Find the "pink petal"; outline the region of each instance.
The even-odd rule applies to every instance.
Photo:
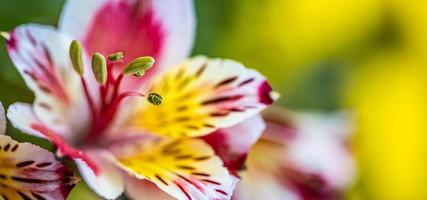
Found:
[[[220,129],[213,133],[209,135],[202,137],[208,144],[212,146],[218,156],[223,160],[224,164],[229,170],[232,174],[237,175],[237,172],[245,167],[244,165],[246,158],[247,154],[259,138],[264,130],[265,126],[264,122],[260,115],[258,115],[248,119],[243,122],[229,128]]]
[[[156,1],[150,0],[139,0],[135,1],[127,0],[97,0],[89,2],[85,0],[68,0],[65,5],[59,25],[60,29],[75,38],[82,41],[90,54],[96,52],[100,52],[106,55],[120,51],[124,52],[126,62],[140,56],[153,56],[157,61],[156,67],[144,75],[144,80],[163,68],[181,61],[188,56],[192,47],[195,28],[195,19],[193,11],[193,4],[191,0],[179,0],[181,1],[169,0]]]

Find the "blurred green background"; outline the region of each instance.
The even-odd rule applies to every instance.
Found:
[[[210,1],[196,0],[196,7],[198,23],[197,36],[193,54],[205,54],[211,57],[225,57],[238,60],[250,67],[256,68],[266,75],[273,84],[274,88],[282,94],[279,104],[291,109],[317,111],[353,110],[356,115],[356,133],[351,145],[358,160],[359,174],[354,186],[348,193],[348,199],[375,199],[379,200],[406,199],[427,199],[427,192],[423,186],[427,176],[427,129],[425,125],[427,121],[427,75],[425,50],[427,46],[427,2],[419,0],[400,1],[396,0],[267,0],[222,0]],[[31,22],[55,25],[62,7],[63,0],[0,0],[0,30],[9,30],[20,24]],[[10,62],[2,42],[0,48],[0,99],[6,106],[13,102],[20,101],[32,102],[32,95],[26,88]],[[69,199],[94,199],[81,183]],[[9,127],[11,133],[20,140],[30,140],[27,136],[18,133]],[[39,144],[48,147],[48,143],[37,140]]]

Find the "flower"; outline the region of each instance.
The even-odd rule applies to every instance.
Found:
[[[74,173],[65,166],[56,160],[52,153],[35,145],[28,143],[19,143],[4,134],[6,130],[6,121],[3,108],[0,102],[0,198],[5,199],[65,199],[78,180],[74,175]]]
[[[57,147],[57,154],[75,161],[83,178],[94,191],[105,198],[114,199],[126,190],[129,196],[139,199],[141,195],[130,190],[136,180],[150,181],[176,199],[230,199],[237,179],[234,169],[220,158],[226,158],[231,161],[244,155],[247,148],[257,139],[265,124],[255,115],[274,101],[274,93],[264,77],[256,71],[248,69],[238,62],[222,59],[210,59],[201,56],[185,60],[191,48],[194,28],[193,6],[191,1],[105,0],[89,1],[71,0],[66,2],[58,30],[52,27],[32,24],[20,26],[4,36],[10,57],[28,86],[35,94],[34,104],[15,103],[9,108],[8,115],[14,126],[26,133],[48,139]],[[203,137],[220,129],[234,128],[244,125],[248,133],[240,133],[239,141],[221,141],[236,145],[229,150],[238,150],[231,156],[215,151]],[[88,55],[92,55],[92,62],[89,61]]]
[[[346,145],[351,131],[351,126],[347,113],[320,114],[316,113],[292,113],[275,106],[263,114],[267,122],[267,127],[261,138],[250,151],[247,160],[247,170],[241,174],[242,178],[232,199],[239,200],[264,199],[268,200],[291,199],[308,199],[312,200],[341,199],[344,191],[350,186],[355,175],[354,161]]]

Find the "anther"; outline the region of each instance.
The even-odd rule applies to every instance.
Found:
[[[146,70],[150,69],[153,65],[155,61],[154,58],[147,56],[143,57],[141,57],[137,58],[130,62],[127,66],[123,71],[123,74],[128,75],[142,76],[145,72]]]
[[[159,94],[155,93],[150,93],[147,97],[147,101],[154,105],[160,105],[162,103],[163,99]]]
[[[122,60],[124,57],[124,56],[123,52],[115,52],[117,53],[110,54],[108,58],[110,61],[114,61],[113,62]]]
[[[69,53],[73,68],[79,75],[83,75],[84,71],[84,69],[82,57],[82,46],[78,41],[74,40],[71,43],[69,50]]]
[[[107,68],[106,61],[105,57],[102,54],[98,53],[94,53],[92,57],[92,69],[96,79],[98,83],[99,83],[102,85],[106,83],[107,77]]]

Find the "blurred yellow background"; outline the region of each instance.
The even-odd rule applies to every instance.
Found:
[[[427,190],[423,189],[427,177],[427,92],[427,60],[425,51],[427,47],[427,0],[349,0],[345,1],[335,0],[224,0],[208,1],[196,0],[196,7],[198,22],[196,45],[193,54],[205,54],[212,57],[226,57],[238,60],[250,67],[257,68],[271,80],[275,89],[283,95],[278,104],[295,110],[332,111],[347,109],[355,111],[357,130],[351,145],[358,162],[358,177],[353,187],[348,191],[348,199],[376,199],[380,200],[427,199]],[[1,0],[0,5],[0,30],[9,30],[20,23],[33,22],[55,24],[64,1],[36,0]],[[0,61],[2,65],[0,69],[0,98],[6,105],[16,101],[31,101],[31,94],[26,90],[8,58],[3,43],[0,47]],[[88,190],[82,184],[73,193],[71,199],[87,199]],[[22,140],[29,140],[15,131],[16,135]]]

